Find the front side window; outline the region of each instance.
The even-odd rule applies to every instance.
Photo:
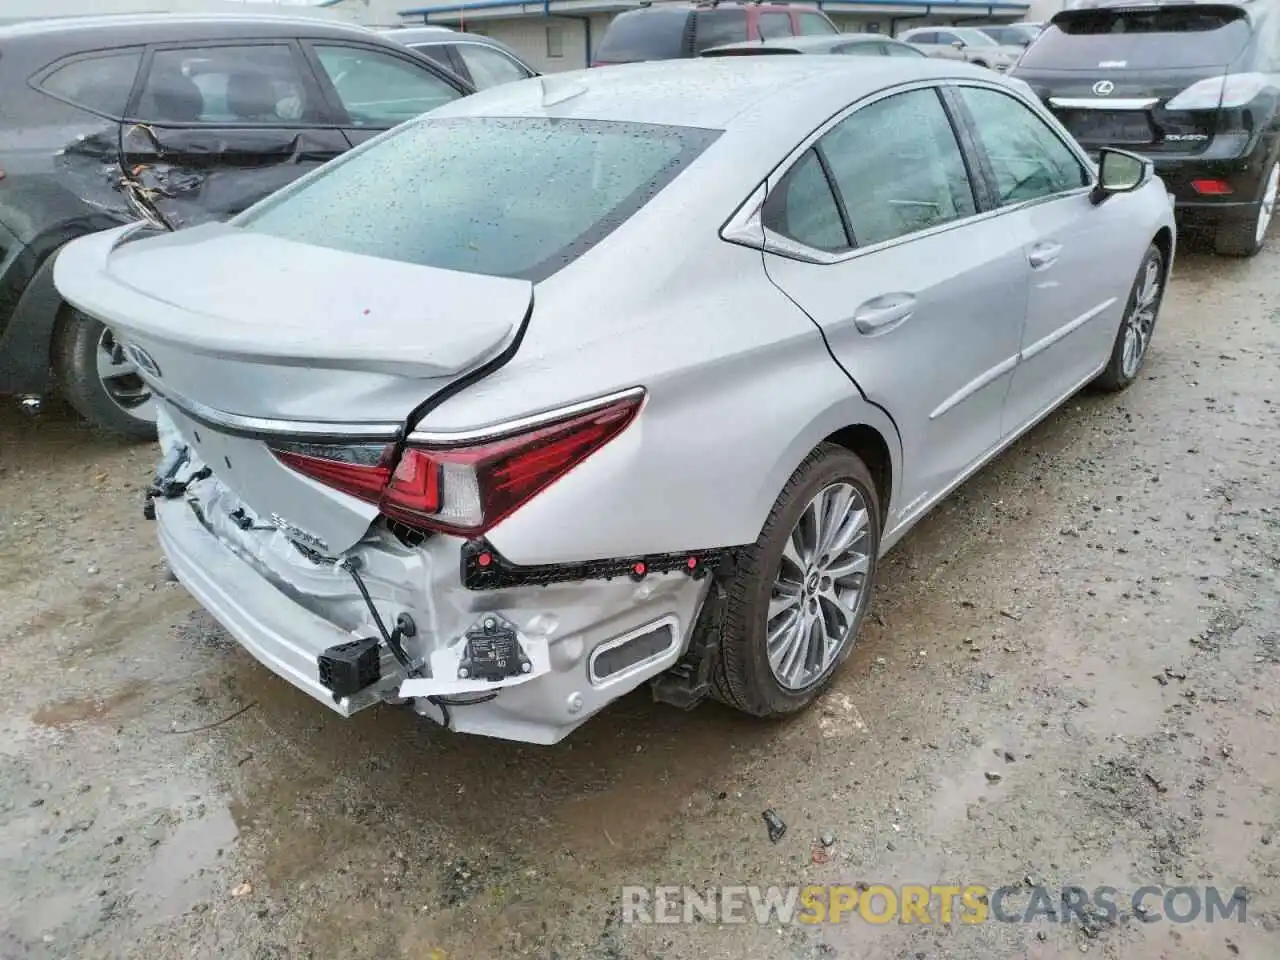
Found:
[[[1014,97],[987,88],[961,87],[958,92],[974,118],[977,136],[989,159],[995,179],[998,204],[1002,206],[1053,195],[1088,185],[1091,181],[1087,171],[1075,155],[1040,117]]]
[[[471,75],[477,89],[484,89],[501,84],[525,79],[530,75],[523,67],[500,51],[474,43],[464,43],[457,46],[457,50]]]
[[[769,195],[762,211],[763,226],[773,232],[807,246],[830,252],[848,249],[850,245],[834,194],[815,151],[811,149],[803,156]]]
[[[789,37],[793,35],[790,13],[762,12],[758,19],[758,28],[761,39],[769,39],[785,37]]]
[[[799,35],[831,35],[839,32],[829,19],[821,14],[809,12],[796,13],[798,31]]]
[[[425,118],[330,163],[321,174],[287,187],[233,220],[233,226],[294,241],[383,259],[494,276],[541,280],[572,262],[627,220],[692,162],[718,135],[718,131],[661,125],[543,118]]]
[[[694,41],[696,54],[708,48],[730,43],[743,42],[748,41],[747,12],[743,9],[710,9],[696,11],[695,16],[695,28]]]
[[[40,84],[41,88],[52,95],[94,112],[113,117],[123,116],[141,61],[141,54],[138,50],[84,58],[64,65],[47,76]]]
[[[921,89],[890,96],[856,111],[823,136],[820,145],[845,206],[854,241],[859,246],[873,245],[975,214],[976,208],[971,184],[958,142],[936,90]]]
[[[292,47],[286,44],[245,45],[156,50],[137,110],[141,119],[153,122],[270,125],[302,123],[314,115],[299,65]]]
[[[458,98],[462,94],[443,79],[429,70],[387,53],[360,47],[315,45],[315,53],[351,123],[361,127],[390,127]]]

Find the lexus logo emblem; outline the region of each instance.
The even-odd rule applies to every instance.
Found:
[[[1106,80],[1100,80],[1093,85],[1092,90],[1095,95],[1100,96],[1108,96],[1114,91],[1115,85],[1112,81]]]
[[[159,378],[161,374],[159,367],[149,353],[140,347],[130,344],[126,348],[129,355],[138,368],[155,378]]]

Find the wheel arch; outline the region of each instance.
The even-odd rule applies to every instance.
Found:
[[[836,444],[854,453],[866,464],[876,484],[881,513],[882,529],[889,529],[892,506],[898,502],[902,471],[902,445],[898,429],[888,414],[879,407],[854,394],[831,405],[818,414],[787,450],[775,468],[769,482],[768,503],[759,519],[761,530],[777,495],[794,472],[815,449],[824,443]]]

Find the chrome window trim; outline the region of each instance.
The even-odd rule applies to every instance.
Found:
[[[721,239],[796,260],[824,265],[833,265],[903,244],[935,236],[962,227],[1018,212],[1033,206],[1088,194],[1093,190],[1097,176],[1096,165],[1078,145],[1063,138],[1055,127],[1059,124],[1041,104],[1029,100],[1018,92],[1003,85],[973,78],[916,81],[877,92],[848,106],[830,118],[793,149],[766,179],[744,201],[721,229]],[[762,207],[768,192],[776,188],[804,154],[837,125],[859,110],[889,97],[921,89],[939,90],[966,86],[990,90],[1013,98],[1036,113],[1076,158],[1090,177],[1090,184],[982,212],[873,244],[836,252],[824,251],[776,234],[764,227],[761,220]]]
[[[558,422],[598,410],[625,399],[645,397],[647,391],[642,386],[636,386],[591,399],[473,429],[453,431],[412,431],[406,441],[411,444],[435,447],[451,447],[496,439]]]
[[[1159,102],[1159,97],[1143,98],[1122,98],[1112,99],[1108,98],[1066,97],[1050,97],[1049,102],[1052,106],[1070,109],[1093,109],[1119,111],[1140,111],[1155,105]]]

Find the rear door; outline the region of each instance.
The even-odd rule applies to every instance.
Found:
[[[338,116],[348,140],[354,146],[390,128],[468,94],[460,82],[420,59],[378,46],[336,41],[314,41],[305,44],[306,53],[314,66],[329,106]]]
[[[234,215],[311,169],[346,151],[349,143],[335,124],[295,41],[274,39],[156,46],[148,51],[121,134],[121,153],[130,192],[164,222],[175,228]]]
[[[765,253],[767,275],[820,325],[837,360],[869,398],[893,416],[902,437],[904,453],[903,503],[895,521],[921,509],[999,442],[1004,400],[1016,362],[1023,327],[1029,276],[1022,238],[998,218],[982,215],[990,199],[975,185],[938,90],[925,86],[888,95],[858,108],[831,126],[771,191],[762,216],[767,230],[795,251]]]
[[[1074,10],[1061,13],[1024,53],[1015,75],[1029,83],[1083,146],[1092,152],[1103,146],[1118,146],[1153,155],[1194,155],[1204,152],[1219,130],[1221,79],[1248,49],[1253,31],[1242,7],[1199,3],[1182,6],[1144,6]]]

